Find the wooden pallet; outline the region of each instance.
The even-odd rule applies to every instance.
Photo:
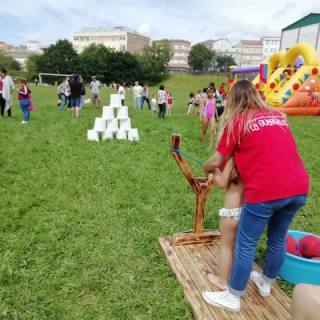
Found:
[[[226,319],[257,320],[286,320],[292,319],[290,307],[290,298],[276,286],[273,286],[271,296],[267,298],[262,298],[253,285],[249,283],[246,294],[241,301],[241,312],[237,313],[232,313],[209,305],[203,300],[201,295],[203,291],[213,291],[218,290],[208,282],[206,275],[211,272],[217,273],[217,263],[219,240],[217,240],[212,244],[181,245],[177,246],[173,245],[174,237],[161,237],[159,242],[164,252],[172,270],[183,287],[185,295],[191,306],[194,318],[197,320],[206,320],[217,319],[222,320]]]

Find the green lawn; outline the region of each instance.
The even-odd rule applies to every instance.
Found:
[[[121,320],[192,319],[191,311],[183,295],[183,291],[173,276],[157,241],[158,237],[189,229],[192,225],[195,202],[194,196],[189,185],[169,153],[170,136],[174,131],[183,134],[182,149],[205,161],[213,151],[200,144],[200,123],[196,117],[186,117],[186,100],[190,91],[196,91],[212,81],[213,77],[174,76],[164,84],[172,91],[175,102],[173,116],[162,121],[145,110],[141,112],[133,109],[131,95],[126,94],[133,126],[138,128],[141,140],[137,143],[118,141],[91,143],[86,142],[86,131],[93,127],[94,118],[101,115],[101,110],[86,106],[78,119],[73,119],[67,111],[61,112],[56,107],[56,89],[52,87],[32,87],[34,103],[37,109],[31,116],[30,124],[21,125],[22,115],[15,100],[12,119],[0,119],[0,319],[94,319]],[[300,211],[291,228],[320,234],[319,196],[320,182],[318,146],[320,131],[320,118],[307,118],[297,117],[289,119],[297,144],[311,177],[311,192],[307,206]],[[214,190],[208,200],[206,220],[206,228],[217,228],[218,222],[217,212],[223,203],[221,190]],[[261,243],[258,252],[258,263],[262,262],[265,244]],[[281,287],[291,294],[292,287],[280,281]],[[104,88],[103,97],[104,105],[111,91]],[[202,169],[195,164],[190,162],[191,167],[200,175]]]

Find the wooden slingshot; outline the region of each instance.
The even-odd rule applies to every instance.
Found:
[[[189,182],[193,190],[196,195],[196,209],[194,222],[194,226],[192,231],[188,231],[174,235],[173,239],[174,245],[202,244],[211,243],[215,240],[220,238],[220,232],[217,230],[204,230],[204,212],[206,199],[214,184],[214,180],[212,178],[202,177],[195,177],[188,166],[183,157],[179,151],[181,139],[181,134],[172,134],[171,139],[171,154],[175,159],[178,165]]]

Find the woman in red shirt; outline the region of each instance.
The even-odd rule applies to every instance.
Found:
[[[18,82],[20,82],[20,87],[18,90],[18,96],[20,107],[23,113],[23,119],[21,123],[21,124],[25,124],[28,123],[30,116],[30,109],[29,111],[30,103],[30,96],[31,90],[27,87],[27,83],[26,80],[22,79]]]
[[[283,115],[264,104],[253,85],[249,81],[241,80],[234,85],[229,95],[226,109],[224,113],[224,128],[215,153],[204,165],[204,171],[208,174],[213,172],[232,156],[235,158],[236,168],[244,187],[244,201],[239,223],[231,275],[227,290],[220,292],[204,292],[203,297],[209,304],[232,311],[240,311],[240,296],[244,294],[249,277],[257,286],[260,294],[265,297],[270,295],[271,287],[285,258],[286,249],[285,238],[291,222],[300,207],[306,203],[307,195],[309,188],[309,178],[297,150],[293,136]],[[252,270],[257,244],[267,226],[267,253],[263,272],[259,273]]]

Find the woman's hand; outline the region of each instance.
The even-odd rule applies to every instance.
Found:
[[[216,151],[211,158],[210,158],[204,163],[203,168],[204,171],[206,175],[207,175],[214,172],[216,168],[218,168],[222,165],[224,160],[224,156],[220,153],[217,151]]]

